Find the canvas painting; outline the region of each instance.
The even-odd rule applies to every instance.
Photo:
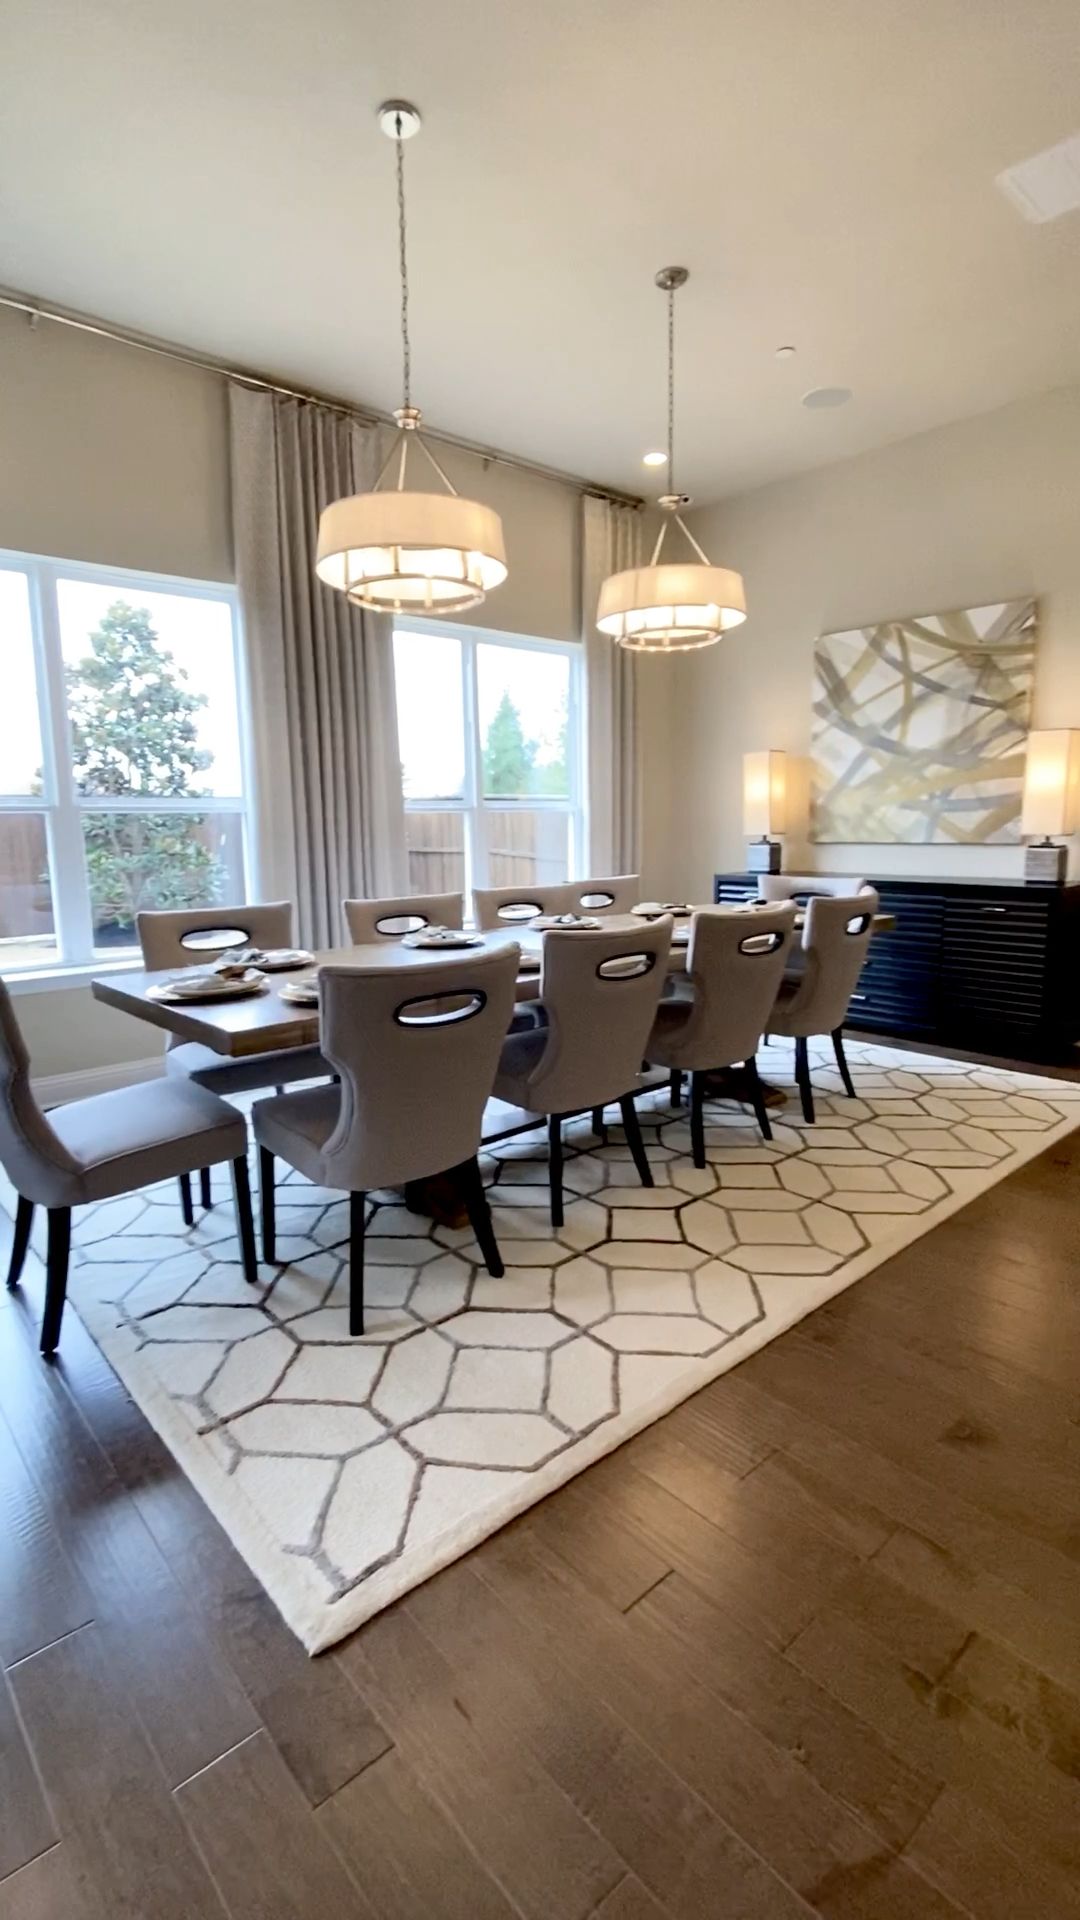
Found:
[[[819,637],[815,652],[812,746],[811,839],[819,843],[1001,844],[1018,842],[1026,739],[1029,730],[1037,627],[1035,601],[1025,600],[904,619]]]

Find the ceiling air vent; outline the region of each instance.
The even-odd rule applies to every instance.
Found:
[[[996,183],[1025,219],[1033,223],[1046,223],[1080,208],[1080,134],[1076,134],[998,174]]]

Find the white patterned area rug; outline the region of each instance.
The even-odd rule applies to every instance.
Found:
[[[78,1218],[70,1297],[95,1340],[309,1651],[323,1649],[873,1268],[1080,1123],[1080,1085],[848,1043],[858,1098],[844,1097],[827,1045],[813,1048],[818,1124],[804,1126],[793,1089],[766,1145],[743,1109],[720,1101],[707,1107],[708,1169],[692,1167],[685,1114],[673,1114],[665,1093],[640,1102],[656,1188],[642,1190],[618,1129],[601,1148],[585,1123],[569,1131],[565,1227],[555,1236],[548,1225],[546,1146],[538,1133],[504,1144],[486,1162],[506,1278],[488,1277],[470,1235],[410,1214],[393,1193],[373,1204],[367,1239],[368,1335],[347,1336],[347,1205],[290,1174],[278,1192],[278,1263],[255,1292],[241,1279],[225,1170],[215,1172],[215,1208],[184,1231],[172,1186],[102,1204]],[[792,1089],[791,1049],[775,1044],[762,1055],[768,1079]]]

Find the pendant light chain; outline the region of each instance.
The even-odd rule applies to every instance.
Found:
[[[411,405],[411,347],[409,334],[406,207],[404,181],[404,145],[401,128],[401,115],[397,115],[396,152],[397,196],[399,243],[399,267],[401,283],[401,326],[403,361],[403,403],[406,408]]]
[[[675,287],[668,287],[668,419],[667,423],[668,479],[668,490],[673,495],[676,491],[674,477],[674,434],[675,400],[674,372],[675,360]]]

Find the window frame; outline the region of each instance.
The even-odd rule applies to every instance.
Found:
[[[44,820],[56,954],[38,966],[5,970],[4,979],[12,992],[33,992],[69,986],[87,978],[136,969],[142,965],[138,950],[117,952],[95,946],[83,824],[86,813],[221,814],[239,817],[244,898],[250,894],[253,872],[248,721],[242,669],[242,636],[238,590],[233,583],[199,580],[0,548],[0,572],[16,572],[27,579],[42,755],[42,795],[11,795],[0,791],[0,815],[35,816]],[[85,582],[129,594],[152,593],[224,603],[229,609],[242,787],[240,794],[197,797],[78,795],[74,779],[58,591],[60,581]]]
[[[470,626],[463,623],[394,615],[393,633],[437,634],[460,642],[464,739],[464,778],[461,798],[403,796],[404,812],[457,814],[463,818],[464,880],[463,895],[468,919],[474,888],[489,886],[487,817],[493,812],[552,813],[567,817],[568,879],[586,877],[584,864],[587,844],[586,784],[584,763],[586,695],[583,650],[581,644]],[[485,797],[482,784],[482,738],[479,705],[478,647],[486,646],[560,655],[568,661],[567,720],[568,795],[500,796]]]

